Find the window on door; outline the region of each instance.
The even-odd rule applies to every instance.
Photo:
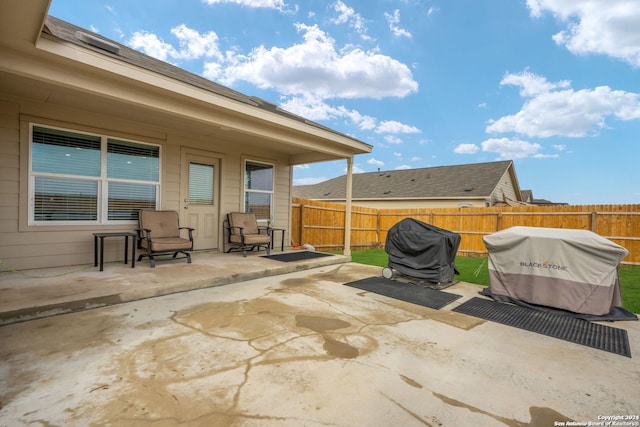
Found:
[[[137,212],[141,209],[155,209],[158,203],[160,179],[160,147],[158,146],[69,130],[32,125],[31,129],[29,185],[29,222],[36,225],[41,224],[51,225],[127,223],[137,221]]]
[[[245,212],[255,213],[258,220],[271,220],[273,209],[274,169],[274,165],[250,160],[245,160],[244,196],[245,204],[244,208]]]
[[[189,205],[214,205],[214,185],[215,173],[213,165],[195,163],[191,162],[189,164]]]

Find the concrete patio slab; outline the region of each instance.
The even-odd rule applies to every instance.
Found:
[[[464,297],[438,311],[344,286],[346,282],[380,274],[380,269],[349,262],[125,303],[0,327],[0,425],[21,426],[45,425],[174,426],[523,426],[588,425],[612,416],[637,416],[640,412],[640,322],[616,322],[614,326],[628,330],[632,359],[455,313],[450,309],[477,295],[481,287],[461,282],[446,290]]]
[[[294,262],[280,262],[265,258],[265,252],[250,252],[246,258],[239,251],[227,254],[219,252],[193,252],[191,265],[184,259],[167,259],[157,262],[156,268],[151,268],[148,261],[138,262],[135,268],[121,262],[107,262],[103,272],[92,265],[76,267],[65,267],[0,273],[0,325],[13,323],[153,297],[203,288],[223,285],[258,278],[273,276],[320,266],[340,264],[352,260],[347,256],[337,255]]]

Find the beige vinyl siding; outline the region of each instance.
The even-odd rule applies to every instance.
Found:
[[[8,249],[11,233],[17,232],[18,228],[19,196],[20,187],[19,176],[19,156],[20,152],[19,135],[19,105],[12,103],[0,101],[0,261],[3,253],[12,252]]]
[[[136,229],[136,224],[104,225],[28,225],[28,188],[29,124],[34,123],[136,140],[161,145],[161,177],[160,208],[181,211],[182,207],[180,189],[181,147],[187,147],[208,152],[210,156],[220,159],[220,202],[219,247],[222,248],[222,223],[227,212],[241,210],[243,157],[267,161],[275,165],[274,224],[285,229],[289,225],[290,180],[290,169],[285,158],[274,157],[267,148],[250,147],[198,135],[175,131],[171,129],[129,121],[68,108],[51,107],[43,103],[24,102],[20,104],[0,101],[0,213],[0,260],[12,269],[20,270],[69,265],[93,265],[93,232],[100,231]],[[105,239],[105,262],[122,259],[122,241],[118,239]]]
[[[515,185],[512,178],[510,169],[507,169],[504,173],[495,189],[491,195],[491,199],[492,205],[498,202],[504,202],[506,199],[514,201],[518,201],[519,199],[515,191]]]

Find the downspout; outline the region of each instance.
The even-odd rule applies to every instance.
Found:
[[[352,192],[352,178],[353,160],[353,156],[346,158],[347,162],[346,189],[345,208],[344,240],[344,247],[343,251],[344,255],[351,256],[351,247],[350,249],[351,241],[350,237],[351,231]]]

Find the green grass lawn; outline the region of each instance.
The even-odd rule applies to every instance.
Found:
[[[623,303],[623,307],[629,311],[635,313],[640,313],[640,266],[630,265],[622,265],[619,270]],[[462,257],[458,256],[455,260],[456,266],[461,275],[455,275],[455,280],[487,286],[489,286],[489,279],[487,262],[487,258],[475,257]],[[388,266],[388,257],[384,249],[372,249],[364,250],[352,251],[352,258],[353,262],[383,267]]]

